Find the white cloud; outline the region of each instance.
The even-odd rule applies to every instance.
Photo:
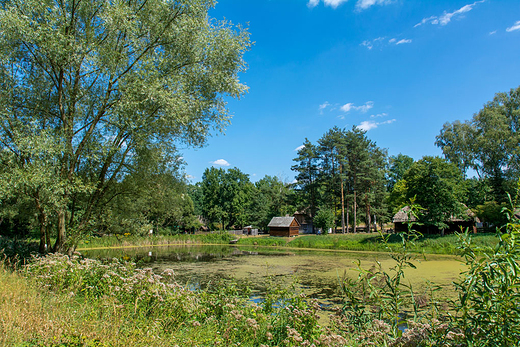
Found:
[[[304,148],[306,146],[302,145],[294,149],[295,152],[297,152]]]
[[[414,27],[414,28],[420,26],[429,22],[437,21],[435,24],[439,24],[436,16],[430,16],[432,17],[424,18],[420,21],[422,22],[417,23]]]
[[[393,38],[389,40],[389,43],[393,43],[397,41],[396,38]]]
[[[352,110],[361,111],[359,112],[366,113],[369,109],[373,108],[373,101],[369,101],[363,105],[359,106],[356,106],[352,103],[348,103],[340,107],[341,111],[346,112],[348,112]]]
[[[489,35],[493,35],[497,33],[497,30],[495,30],[491,32],[490,31]]]
[[[368,101],[365,105],[359,106],[354,106],[353,108],[363,113],[366,113],[369,109],[373,108],[373,103],[372,101]]]
[[[399,40],[397,43],[396,41],[396,45],[404,44],[406,43],[410,43],[413,41],[410,39],[403,39]]]
[[[345,112],[349,112],[353,107],[354,104],[352,103],[348,103],[340,107],[341,111]]]
[[[520,21],[516,21],[514,25],[506,29],[507,33],[508,32],[519,30],[520,30]]]
[[[389,4],[393,2],[392,0],[358,0],[356,4],[356,8],[359,10],[363,10],[367,9],[372,6],[377,4],[378,5],[385,5]]]
[[[369,130],[377,128],[379,125],[390,124],[396,121],[395,119],[391,119],[393,120],[389,120],[382,122],[377,122],[370,120],[361,122],[361,124],[356,127],[364,131],[369,131]]]
[[[323,103],[324,104],[319,105],[319,108],[320,114],[323,114],[323,110],[332,105],[327,101]]]
[[[307,5],[309,8],[313,8],[317,6],[319,4],[319,0],[309,0],[307,4]]]
[[[377,128],[378,123],[377,123],[373,121],[364,121],[356,128],[362,129],[360,130],[368,131],[374,128]]]
[[[211,162],[210,163],[210,164],[218,166],[230,166],[230,165],[226,160],[222,159],[218,159],[218,160]]]
[[[370,51],[374,46],[376,44],[380,44],[383,40],[387,39],[384,37],[379,37],[370,41],[371,40],[366,40],[361,43],[361,45],[367,47]]]
[[[440,17],[434,16],[422,19],[421,22],[417,23],[414,27],[417,27],[421,25],[429,23],[435,25],[439,24],[443,26],[447,25],[453,18],[462,17],[464,13],[471,11],[477,4],[485,2],[485,0],[480,0],[482,1],[477,1],[471,4],[466,5],[453,12],[448,12],[444,11],[444,12]]]
[[[323,0],[323,2],[325,5],[326,6],[333,7],[331,8],[335,9],[343,3],[347,2],[349,0]],[[313,8],[317,6],[320,2],[320,0],[309,0],[307,4],[307,5],[309,8]]]
[[[382,114],[371,115],[370,118],[376,118],[385,117],[388,115],[385,113],[380,113]]]

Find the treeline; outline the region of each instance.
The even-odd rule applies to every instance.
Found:
[[[212,167],[205,170],[201,182],[191,186],[190,191],[195,204],[196,212],[201,215],[208,228],[214,230],[240,228],[248,225],[265,230],[273,216],[292,215],[295,211],[295,193],[291,184],[284,182],[279,178],[267,175],[255,183],[251,182],[248,175],[235,168],[227,170]]]
[[[500,93],[470,120],[463,122],[446,123],[436,139],[436,145],[443,150],[444,158],[426,156],[417,161],[404,154],[388,157],[386,149],[379,148],[363,131],[356,127],[348,130],[335,127],[326,132],[315,144],[306,139],[299,150],[292,169],[296,174],[296,181],[289,184],[268,176],[254,184],[249,181],[249,177],[236,168],[227,171],[215,168],[207,169],[201,183],[191,188],[198,213],[203,215],[210,228],[222,228],[241,227],[249,224],[264,229],[272,216],[291,215],[295,212],[305,213],[315,226],[322,228],[336,228],[342,232],[355,231],[360,224],[370,229],[391,221],[394,214],[412,201],[423,209],[417,217],[419,223],[434,230],[443,230],[448,227],[448,221],[453,218],[466,219],[476,216],[490,226],[503,226],[506,220],[502,210],[508,206],[508,193],[515,193],[519,176],[520,136],[518,132],[520,124],[520,87],[507,93]]]

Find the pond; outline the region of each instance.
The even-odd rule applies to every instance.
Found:
[[[368,269],[380,262],[386,271],[396,264],[387,253],[366,252],[307,250],[253,246],[248,247],[223,245],[205,246],[168,246],[110,249],[81,251],[85,256],[99,259],[116,258],[134,261],[141,267],[152,267],[157,274],[168,268],[174,270],[176,281],[193,289],[204,288],[215,283],[224,278],[248,283],[253,290],[252,300],[260,300],[268,278],[278,279],[287,284],[296,284],[296,290],[304,292],[309,297],[318,299],[325,311],[342,302],[342,297],[337,283],[346,275],[354,279],[357,275],[357,260],[363,269]],[[453,283],[465,267],[457,256],[428,255],[419,258],[414,262],[416,269],[406,269],[405,282],[411,283],[419,295],[428,289],[428,282],[442,286],[436,297],[441,300],[453,296]]]

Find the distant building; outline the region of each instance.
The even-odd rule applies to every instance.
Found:
[[[298,211],[293,214],[296,219],[300,225],[299,233],[302,234],[310,234],[314,233],[314,230],[312,218],[311,219],[306,211]]]
[[[464,217],[456,217],[452,216],[444,222],[449,226],[445,230],[441,230],[433,226],[415,225],[413,229],[422,233],[423,234],[446,233],[451,233],[457,231],[465,230],[467,227],[471,231],[476,232],[477,225],[480,221],[470,209],[466,209]],[[393,222],[395,227],[395,231],[397,232],[408,231],[408,222],[417,222],[417,219],[413,215],[408,221],[410,208],[409,206],[405,206],[393,216]]]
[[[300,224],[295,217],[273,217],[268,226],[270,236],[279,236],[286,237],[295,236],[299,235]]]

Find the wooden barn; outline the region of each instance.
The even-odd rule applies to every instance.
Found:
[[[452,216],[444,222],[447,224],[448,228],[444,230],[440,230],[437,228],[432,226],[414,225],[414,230],[421,232],[423,234],[446,233],[451,233],[457,231],[465,230],[467,227],[471,231],[476,232],[476,224],[480,221],[471,210],[467,209],[463,218],[456,217]],[[410,208],[409,206],[405,206],[392,217],[396,232],[408,231],[408,219]],[[416,218],[412,216],[410,221],[417,222]]]
[[[299,235],[300,224],[295,217],[273,217],[268,226],[269,228],[269,232],[270,236],[279,236],[286,237],[295,236]]]

